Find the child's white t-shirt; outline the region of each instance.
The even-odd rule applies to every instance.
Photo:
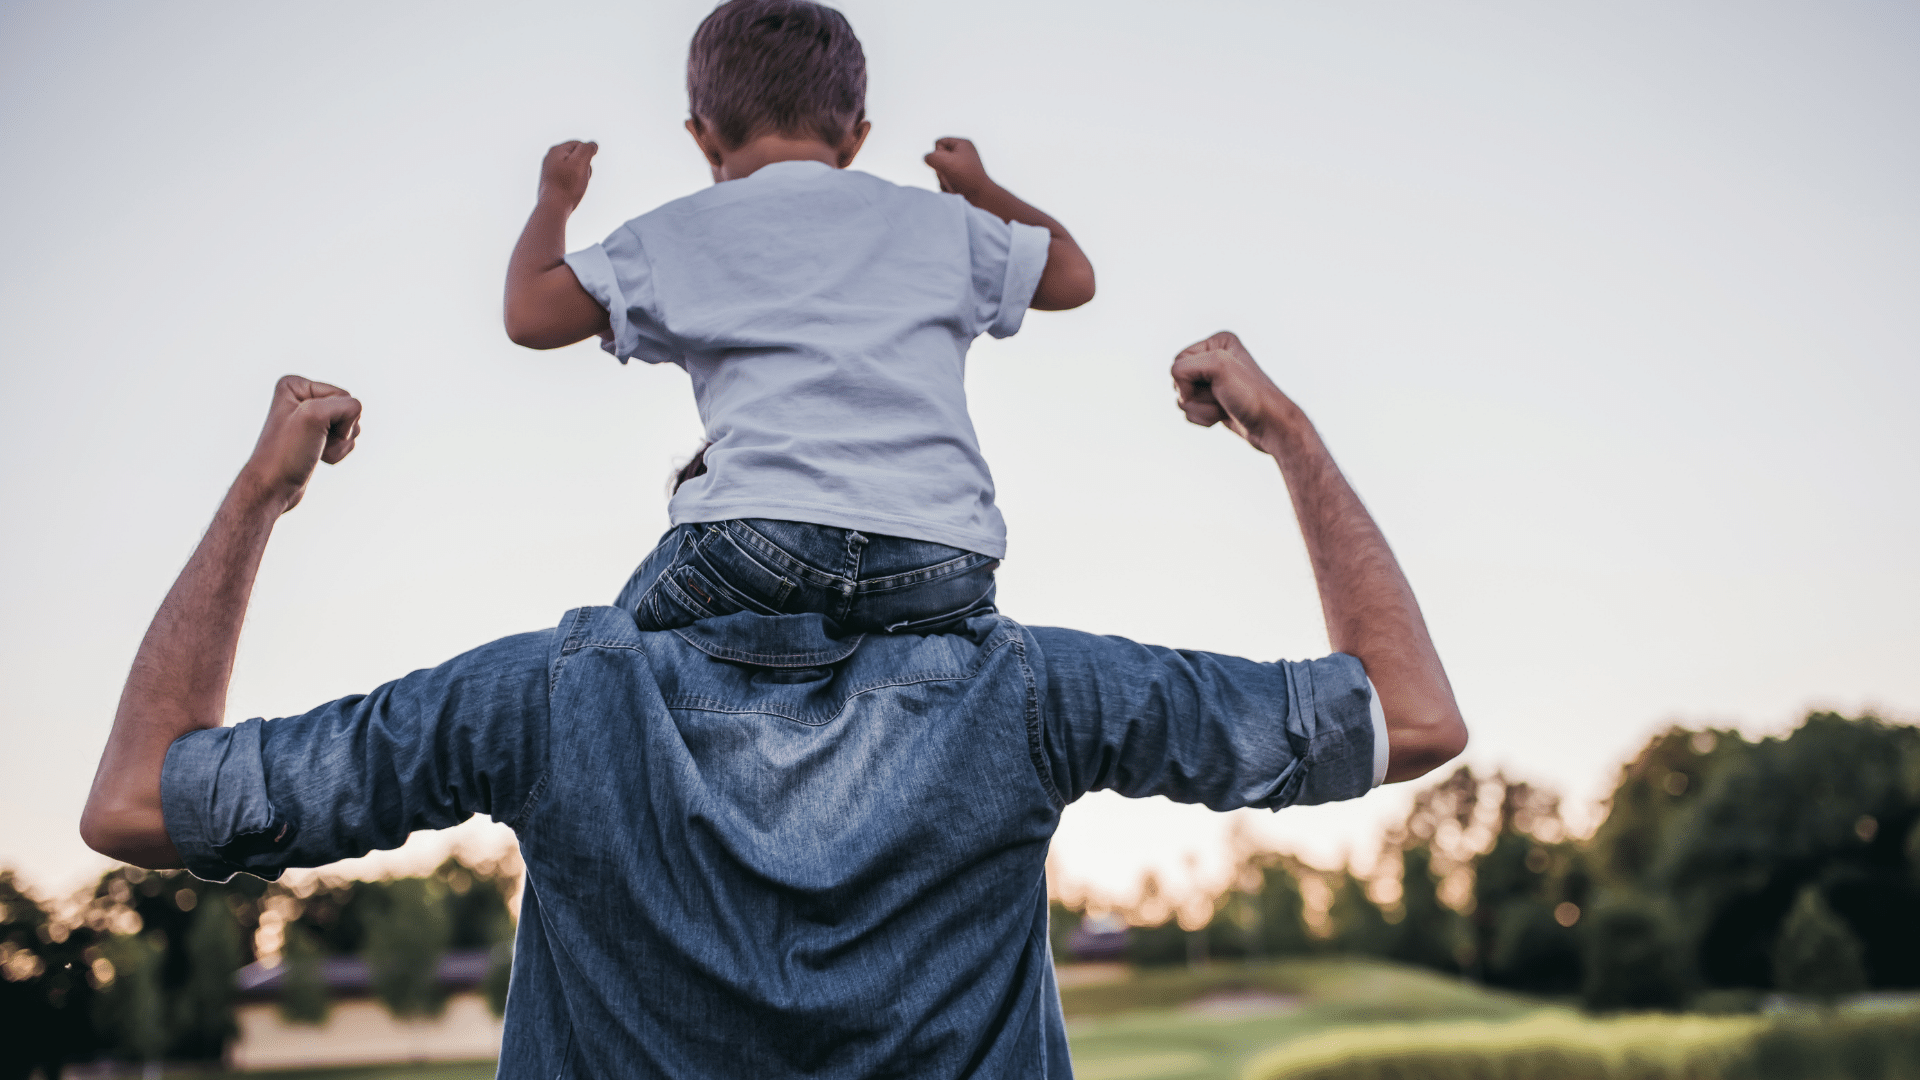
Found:
[[[603,243],[566,256],[583,287],[608,310],[614,338],[603,346],[618,358],[679,364],[688,372],[707,437],[706,473],[683,484],[669,506],[673,524],[756,517],[805,522],[935,542],[1000,558],[1005,555],[1005,528],[966,407],[963,380],[967,348],[982,331],[1001,338],[1017,332],[1046,263],[1050,236],[1044,228],[1004,222],[953,195],[911,188],[817,162],[779,162],[665,205],[624,225]]]

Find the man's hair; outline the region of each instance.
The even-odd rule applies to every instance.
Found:
[[[807,0],[727,0],[704,20],[693,36],[688,65],[690,110],[730,148],[761,135],[817,136],[831,144],[842,140],[864,117],[866,74],[863,50],[849,23],[838,11]]]

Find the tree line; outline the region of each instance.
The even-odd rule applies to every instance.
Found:
[[[446,1004],[437,969],[447,950],[488,948],[494,955],[482,989],[497,1015],[503,1008],[510,969],[513,924],[507,901],[517,884],[512,872],[450,859],[425,877],[310,885],[297,889],[243,875],[224,885],[202,882],[181,871],[152,872],[121,866],[105,874],[88,894],[62,906],[40,902],[20,888],[11,871],[0,870],[0,1080],[23,1080],[36,1068],[56,1080],[65,1064],[110,1057],[133,1062],[218,1061],[236,1034],[237,971],[256,959],[257,944],[273,946],[285,968],[277,1000],[282,1016],[295,1023],[324,1024],[332,1005],[321,967],[329,957],[358,957],[367,964],[373,995],[398,1017],[436,1016]]]
[[[1143,966],[1339,952],[1395,960],[1522,992],[1575,997],[1594,1010],[1752,1007],[1769,991],[1826,999],[1866,990],[1920,988],[1920,754],[1920,728],[1815,711],[1787,736],[1750,740],[1731,730],[1673,728],[1655,737],[1622,770],[1602,823],[1589,839],[1568,838],[1554,794],[1498,774],[1481,777],[1465,766],[1419,794],[1406,820],[1388,834],[1375,874],[1363,880],[1348,869],[1327,873],[1272,853],[1250,855],[1202,928],[1187,931],[1172,919],[1129,931],[1128,959]],[[1062,943],[1082,912],[1055,906],[1055,942]]]

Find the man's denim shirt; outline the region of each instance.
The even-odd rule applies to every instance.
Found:
[[[409,834],[486,813],[515,829],[527,867],[499,1072],[502,1077],[1063,1077],[1072,1075],[1048,943],[1044,861],[1063,806],[1100,788],[1227,809],[1351,799],[1371,789],[1374,739],[1368,682],[1352,656],[1267,664],[980,616],[964,635],[831,637],[820,616],[734,616],[649,634],[618,608],[571,611],[555,630],[514,636],[300,716],[195,732],[172,745],[162,774],[166,828],[189,869],[207,880],[321,864],[399,845]]]

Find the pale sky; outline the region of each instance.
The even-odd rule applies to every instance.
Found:
[[[1276,470],[1226,432],[1188,427],[1173,406],[1166,364],[1189,341],[1231,327],[1308,411],[1395,547],[1421,599],[1474,734],[1465,760],[1559,788],[1586,818],[1627,755],[1673,720],[1782,732],[1810,705],[1920,717],[1920,8],[1893,3],[972,3],[846,2],[869,57],[871,138],[857,166],[900,183],[935,186],[918,157],[942,134],[973,137],[994,177],[1072,228],[1099,271],[1099,298],[972,351],[970,402],[1011,532],[999,595],[1014,618],[1271,659],[1326,652],[1316,597]],[[548,144],[581,136],[603,145],[571,246],[710,181],[681,125],[685,44],[708,3],[0,5],[0,345],[10,422],[0,427],[0,762],[0,861],[61,892],[106,865],[78,842],[76,821],[134,646],[255,436],[274,378],[290,371],[344,385],[366,402],[365,437],[277,529],[241,649],[229,719],[294,713],[611,596],[665,527],[664,473],[699,440],[684,373],[613,362],[588,344],[544,355],[513,347],[499,327],[500,282]],[[1054,849],[1061,878],[1117,899],[1151,866],[1174,879],[1215,872],[1229,820],[1326,864],[1404,811],[1404,789],[1335,807],[1238,816],[1095,796],[1069,810]]]

